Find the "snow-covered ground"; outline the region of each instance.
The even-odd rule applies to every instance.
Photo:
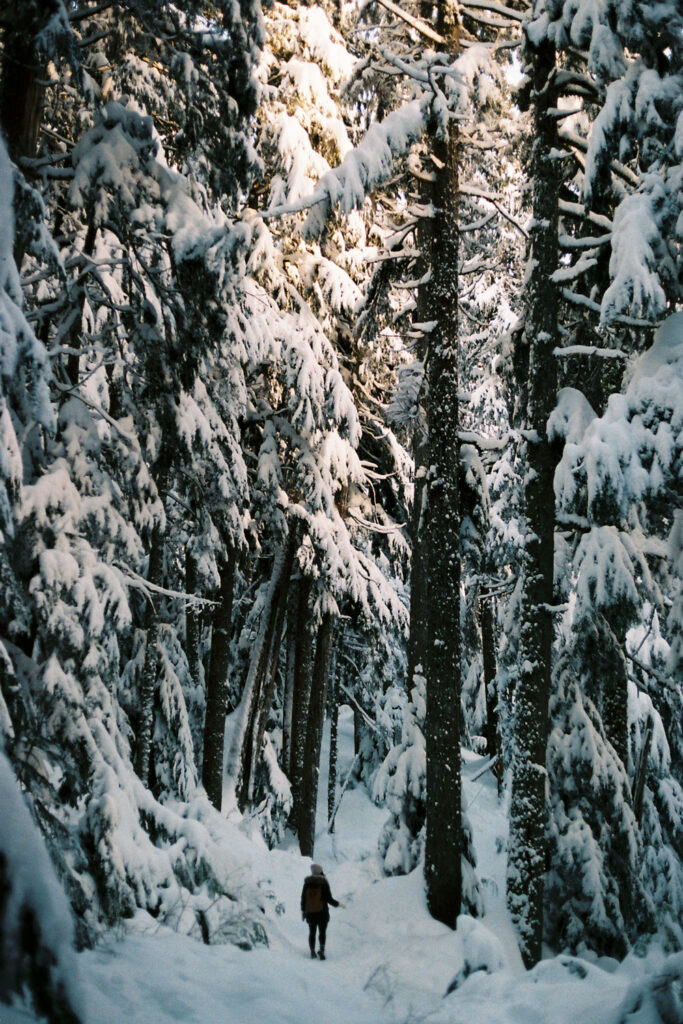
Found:
[[[658,967],[657,953],[645,960],[631,955],[622,965],[555,956],[526,973],[521,962],[504,903],[505,818],[490,771],[476,778],[484,759],[469,754],[464,765],[465,794],[486,893],[486,914],[482,921],[462,918],[455,932],[432,920],[426,911],[420,870],[401,878],[381,878],[374,850],[386,813],[373,805],[362,787],[345,791],[333,836],[326,833],[326,777],[321,778],[316,859],[324,865],[334,895],[346,905],[332,912],[325,963],[309,959],[306,928],[299,911],[300,889],[310,864],[292,845],[271,852],[245,823],[235,825],[233,855],[239,870],[256,879],[265,896],[268,946],[245,952],[233,946],[207,946],[178,934],[141,915],[125,929],[113,933],[99,947],[78,956],[88,1024],[386,1024],[565,1024],[659,1024],[661,1018],[645,988]],[[352,758],[352,715],[343,715],[340,730],[341,779]],[[29,1024],[36,1019],[22,1010],[0,1007],[0,1024]],[[460,972],[474,972],[448,995],[446,990]]]

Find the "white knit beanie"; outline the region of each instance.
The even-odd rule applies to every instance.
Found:
[[[311,868],[311,873],[314,875],[322,875],[324,874],[322,866],[316,863],[312,863]]]

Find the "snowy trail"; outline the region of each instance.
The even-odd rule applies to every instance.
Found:
[[[421,870],[402,878],[381,878],[375,855],[376,843],[387,813],[372,804],[363,788],[348,790],[342,801],[334,837],[326,833],[326,776],[321,778],[316,857],[324,866],[334,895],[347,905],[331,912],[326,963],[309,959],[306,928],[299,911],[301,885],[311,863],[293,848],[268,851],[260,838],[235,830],[236,852],[267,895],[269,947],[246,952],[229,945],[207,946],[140,917],[132,927],[112,933],[102,945],[79,956],[86,1001],[86,1024],[314,1024],[516,1024],[620,1024],[622,1007],[634,974],[647,972],[647,963],[630,960],[616,970],[557,956],[528,973],[523,969],[505,906],[504,812],[490,771],[472,782],[484,759],[466,753],[463,768],[465,799],[473,829],[480,877],[485,878],[486,914],[481,923],[468,920],[455,932],[432,920],[426,911]],[[449,984],[466,961],[496,961],[496,973],[474,972],[454,994],[444,996]],[[352,759],[351,714],[342,718],[340,732],[341,778]],[[0,1024],[28,1024],[36,1019],[20,1011],[0,1009]],[[646,1002],[637,1013],[627,1016],[628,1024],[651,1024],[656,1019]]]
[[[310,961],[306,928],[299,911],[300,888],[310,863],[293,848],[269,851],[255,836],[250,844],[250,867],[281,912],[273,912],[268,923],[269,948],[244,952],[229,946],[206,947],[161,927],[149,935],[129,934],[81,956],[89,1004],[88,1024],[148,1024],[150,1003],[155,1006],[155,1024],[186,1022],[252,1024],[275,1021],[285,1024],[393,1024],[414,1018],[440,1020],[447,986],[463,962],[463,939],[426,915],[420,870],[407,878],[381,879],[375,853],[378,835],[388,813],[374,806],[363,788],[347,789],[340,806],[334,836],[326,832],[327,764],[325,749],[319,791],[318,828],[315,857],[324,865],[335,897],[345,902],[345,909],[331,910],[327,962]],[[471,817],[481,842],[482,872],[493,880],[488,888],[492,914],[503,889],[504,857],[495,854],[495,829],[503,821],[490,774],[467,788]],[[340,726],[340,780],[344,779],[353,756],[352,715],[342,715]],[[476,757],[463,770],[467,779],[482,762]],[[518,966],[512,938],[510,964]]]

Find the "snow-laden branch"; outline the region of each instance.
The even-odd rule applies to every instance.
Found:
[[[101,405],[91,399],[87,398],[72,386],[62,384],[56,381],[52,381],[58,390],[65,394],[69,394],[97,414],[104,420],[125,440],[132,444],[136,444],[136,438],[131,435],[121,428],[118,422],[106,412]]]
[[[121,578],[126,581],[128,585],[144,591],[148,599],[152,600],[152,594],[186,601],[189,605],[214,606],[219,606],[217,601],[184,592],[170,589],[152,583],[132,570],[129,566],[124,567],[115,563],[114,567]]]
[[[508,433],[501,437],[496,437],[490,438],[474,431],[468,430],[458,432],[458,437],[461,442],[472,445],[481,451],[503,451],[508,444],[512,435]]]
[[[498,14],[517,22],[521,24],[528,15],[528,11],[522,11],[516,10],[494,0],[466,0],[461,6],[461,11],[469,16],[474,17],[471,12],[473,10],[483,10]]]
[[[610,232],[613,230],[613,223],[609,218],[605,216],[586,209],[585,205],[581,203],[564,200],[560,200],[558,204],[560,212],[577,217],[582,220],[587,220]]]
[[[664,687],[673,693],[677,693],[672,681],[656,669],[647,665],[622,647],[623,652],[628,660],[632,662],[637,667],[658,681]]]
[[[562,288],[562,295],[564,299],[573,304],[590,310],[600,315],[602,314],[602,308],[600,304],[586,296],[573,292],[570,289]],[[610,318],[610,322],[622,325],[623,326],[649,328],[653,329],[657,327],[656,321],[641,319],[622,315],[618,315]]]
[[[594,249],[610,243],[612,238],[611,232],[600,236],[588,236],[576,237],[565,234],[559,235],[558,240],[559,246],[564,249],[576,249],[581,248]]]
[[[620,349],[608,349],[595,346],[577,345],[573,345],[562,348],[555,348],[552,353],[558,358],[565,358],[573,356],[588,356],[606,359],[629,359],[628,353]]]
[[[588,140],[584,139],[576,133],[568,129],[564,128],[559,130],[558,134],[560,139],[574,148],[585,154],[588,152]],[[639,176],[629,168],[622,163],[616,160],[611,160],[610,166],[613,173],[632,186],[637,187],[640,182]]]
[[[377,0],[378,3],[388,11],[398,17],[424,37],[440,45],[446,45],[446,39],[424,22],[421,20],[406,12],[391,0]]]
[[[390,535],[401,531],[407,525],[406,523],[398,524],[394,524],[390,526],[383,526],[379,524],[373,523],[358,515],[350,508],[347,514],[349,518],[362,527],[370,532],[386,535]]]
[[[415,142],[422,136],[431,112],[433,94],[427,92],[420,100],[415,100],[388,114],[383,121],[372,124],[358,147],[347,154],[340,166],[328,172],[322,177],[313,193],[294,202],[274,207],[262,214],[264,221],[309,210],[304,229],[306,237],[315,238],[322,234],[328,219],[334,209],[339,209],[342,214],[348,214],[361,207],[366,195],[390,176],[396,158],[404,156]]]
[[[528,238],[528,234],[524,227],[504,209],[500,198],[474,185],[466,183],[460,183],[459,188],[460,194],[470,195],[491,203],[506,220],[518,231],[522,234],[525,239]]]

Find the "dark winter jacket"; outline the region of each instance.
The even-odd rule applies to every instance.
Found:
[[[332,896],[329,884],[324,875],[318,874],[311,874],[305,879],[301,896],[301,911],[307,917],[313,914],[320,915],[323,920],[329,920],[329,905],[336,907],[340,904]]]

